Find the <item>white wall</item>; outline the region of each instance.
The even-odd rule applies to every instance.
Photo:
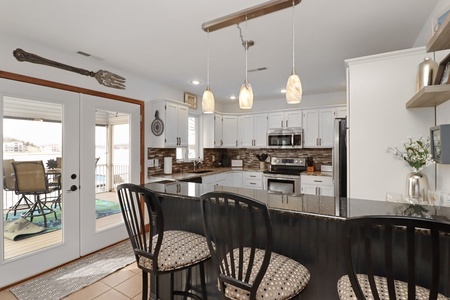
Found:
[[[387,151],[388,146],[402,146],[402,142],[409,137],[429,136],[429,128],[435,124],[434,113],[434,108],[420,108],[406,109],[406,103],[416,92],[417,65],[428,55],[423,47],[419,48],[348,60],[349,80],[348,84],[349,90],[348,108],[349,124],[349,194],[350,198],[384,200],[387,192],[406,193],[406,176],[411,170],[406,162],[396,159],[393,154]],[[434,188],[434,165],[425,168],[424,173],[428,176],[431,188]]]

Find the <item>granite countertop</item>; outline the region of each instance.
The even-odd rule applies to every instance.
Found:
[[[331,177],[333,176],[332,172],[316,171],[311,172],[305,171],[306,172],[302,172],[301,175],[314,176],[324,176]]]
[[[148,182],[153,182],[161,180],[184,180],[192,178],[207,176],[217,174],[228,172],[236,171],[253,172],[263,172],[263,170],[256,168],[230,168],[222,167],[220,168],[206,168],[198,169],[196,174],[194,171],[190,172],[181,172],[169,174],[164,174],[162,173],[158,175],[153,175],[148,178]],[[203,172],[207,170],[209,172]]]

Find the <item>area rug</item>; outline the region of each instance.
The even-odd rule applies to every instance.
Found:
[[[6,221],[4,224],[4,237],[11,240],[15,240],[20,236],[25,236],[42,232],[46,230],[46,228],[42,227],[30,222],[27,220],[23,218],[19,218],[15,220]]]
[[[119,269],[124,267],[135,261],[135,257],[131,245],[129,241],[125,241],[101,251],[85,257],[31,280],[15,286],[11,288],[11,292],[20,300],[56,300],[61,299],[81,289],[98,281]]]
[[[37,234],[44,234],[61,229],[61,212],[59,207],[55,208],[56,216],[56,220],[53,214],[47,215],[47,227],[44,226],[44,220],[42,216],[37,216],[33,218],[33,222],[29,222],[28,219],[21,218],[20,216],[24,211],[18,210],[16,216],[14,216],[10,213],[8,220],[4,223],[5,238],[15,241],[30,237]],[[120,213],[120,204],[117,202],[96,199],[96,219],[98,219],[115,214]]]

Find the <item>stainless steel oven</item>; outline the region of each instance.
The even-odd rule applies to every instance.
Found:
[[[300,194],[300,173],[306,170],[306,164],[304,158],[282,158],[272,157],[271,160],[270,170],[263,172],[263,188],[268,191],[277,192],[285,194]]]

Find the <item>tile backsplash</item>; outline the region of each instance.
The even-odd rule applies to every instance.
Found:
[[[313,157],[315,170],[320,170],[320,165],[331,165],[332,161],[332,149],[298,149],[294,150],[284,149],[228,149],[206,148],[204,150],[203,168],[207,168],[220,167],[220,160],[225,154],[231,159],[243,159],[244,168],[252,168],[259,169],[259,162],[256,156],[258,154],[266,153],[270,156],[266,161],[266,167],[269,167],[269,160],[271,156],[282,157]],[[162,148],[148,148],[148,152],[147,159],[158,159],[158,167],[148,167],[148,176],[159,175],[163,173],[163,169],[164,157],[171,156],[173,161],[172,166],[173,173],[185,172],[193,169],[193,162],[176,162],[176,149]]]

